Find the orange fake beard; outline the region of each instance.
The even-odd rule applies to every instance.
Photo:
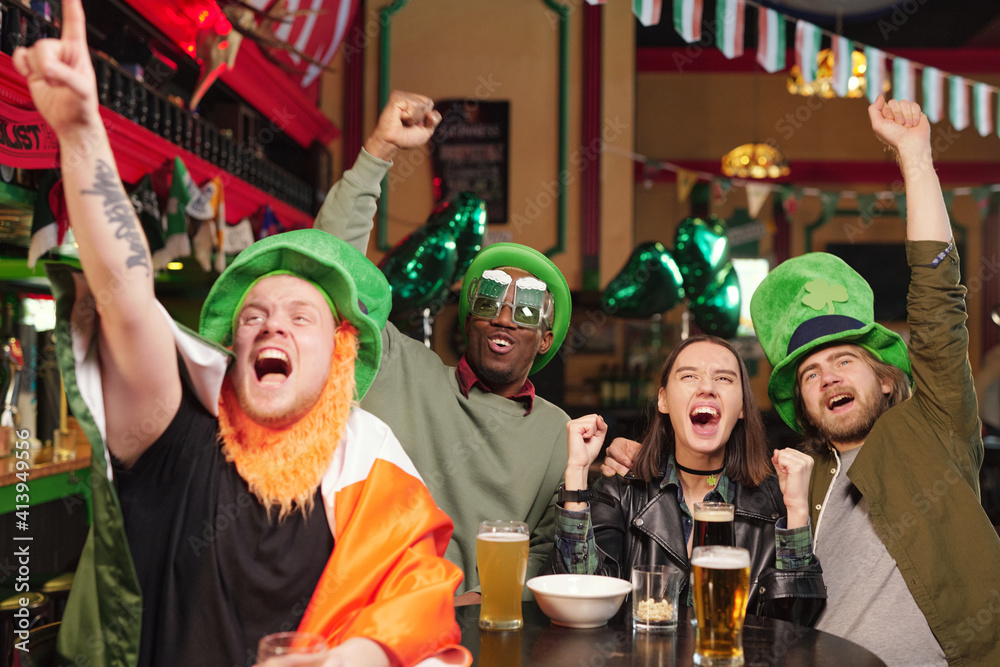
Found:
[[[312,509],[315,493],[344,434],[353,404],[355,389],[355,359],[357,355],[357,330],[345,321],[336,331],[330,374],[319,399],[301,419],[286,428],[276,429],[261,425],[250,419],[239,404],[228,375],[224,381],[219,401],[219,432],[226,460],[234,464],[238,473],[268,511],[277,507],[279,522],[296,509],[307,515]]]

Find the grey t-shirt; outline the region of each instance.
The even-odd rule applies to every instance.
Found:
[[[841,467],[833,483],[818,527],[814,549],[822,567],[828,594],[826,606],[817,623],[817,629],[848,639],[872,651],[888,664],[909,667],[947,665],[944,653],[908,589],[895,562],[879,537],[872,523],[868,504],[846,474],[861,448],[841,453]]]

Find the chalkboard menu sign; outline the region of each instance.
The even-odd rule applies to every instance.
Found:
[[[431,143],[434,172],[434,194],[437,202],[463,191],[471,192],[486,201],[487,223],[507,223],[508,210],[509,138],[509,101],[445,100],[436,103],[435,107],[442,115],[442,121],[436,130]]]

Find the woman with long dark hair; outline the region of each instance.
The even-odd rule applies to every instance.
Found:
[[[826,596],[820,566],[813,555],[809,524],[808,489],[813,460],[795,449],[778,450],[770,455],[763,423],[752,393],[744,363],[729,343],[713,336],[694,336],[677,345],[663,365],[655,417],[632,464],[633,477],[601,478],[595,488],[596,494],[585,492],[589,467],[600,452],[608,429],[600,415],[590,415],[568,422],[568,462],[557,516],[556,547],[548,569],[552,572],[595,573],[629,579],[632,566],[669,563],[689,572],[693,532],[692,503],[711,499],[735,504],[735,546],[748,549],[751,557],[751,587],[747,611],[809,625],[822,607]],[[680,599],[689,600],[686,585]]]

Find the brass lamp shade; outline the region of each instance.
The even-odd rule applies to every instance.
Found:
[[[721,167],[723,173],[727,176],[736,178],[771,179],[787,176],[790,172],[789,165],[783,154],[776,148],[768,144],[756,143],[750,143],[739,146],[723,156]]]
[[[838,96],[833,86],[834,57],[832,49],[822,49],[817,53],[818,67],[815,80],[810,83],[803,82],[800,68],[794,64],[790,70],[787,82],[787,88],[790,93],[806,96],[818,96],[824,98],[833,98]],[[858,50],[853,50],[851,54],[852,64],[850,77],[848,81],[848,91],[846,97],[851,98],[861,98],[866,95],[867,87],[867,61],[864,53]],[[886,79],[885,86],[886,92],[889,88],[890,82]]]

